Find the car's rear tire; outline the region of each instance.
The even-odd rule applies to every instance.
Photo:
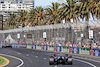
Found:
[[[63,62],[62,65],[65,65],[67,63]]]
[[[54,63],[50,62],[49,61],[49,65],[54,65]]]
[[[49,64],[51,65],[55,65],[54,64],[55,61],[53,56],[51,56],[49,60]]]

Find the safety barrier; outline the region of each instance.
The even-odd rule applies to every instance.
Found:
[[[81,54],[86,55],[88,55],[100,57],[100,49],[92,49],[86,48],[72,47],[60,46],[46,45],[41,45],[37,44],[39,45],[34,44],[32,45],[33,44],[21,45],[14,43],[12,43],[12,48],[26,48],[31,49],[44,50],[50,51],[61,52],[68,53],[79,54],[83,55]],[[1,43],[0,46],[3,47],[1,46],[5,45],[5,43]]]
[[[27,48],[25,47],[29,45],[24,44],[26,45],[22,45],[15,43],[11,43],[10,46],[11,44],[12,48]],[[2,43],[1,42],[0,47],[5,46],[7,45],[6,43]],[[31,48],[31,47],[32,46],[28,47]],[[9,43],[8,45],[9,46]],[[30,45],[31,45],[31,44],[30,43]]]
[[[27,44],[26,48],[31,49],[32,49],[32,44]]]
[[[30,47],[32,47],[32,49],[45,50],[50,51],[61,52],[68,53],[79,54],[83,55],[81,54],[86,55],[96,56],[100,57],[100,49],[94,49],[86,48],[72,47],[61,46],[57,46],[43,45],[38,45],[34,44]]]

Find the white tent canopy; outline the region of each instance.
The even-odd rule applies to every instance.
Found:
[[[16,41],[13,39],[12,38],[10,34],[9,34],[5,40],[8,44],[10,42],[11,43]]]

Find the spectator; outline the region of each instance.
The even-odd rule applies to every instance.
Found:
[[[69,43],[67,43],[67,48],[69,45]]]
[[[59,43],[59,46],[61,46],[61,43]]]
[[[63,43],[65,42],[59,43],[58,41],[54,42],[55,41],[49,42],[51,43],[40,41],[34,41],[33,44],[48,45],[53,45],[58,46],[56,45],[61,46],[74,47],[81,47],[86,48],[90,48],[90,44],[82,43],[82,46],[81,44],[77,44],[73,43],[75,44],[67,43]],[[91,43],[91,48],[99,48],[100,50],[100,44],[98,42],[97,44]]]
[[[98,45],[98,49],[100,49],[100,45]]]

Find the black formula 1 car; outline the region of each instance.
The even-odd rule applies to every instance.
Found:
[[[54,56],[50,56],[49,63],[50,65],[59,64],[63,64],[66,65],[64,64],[72,65],[72,56],[67,54],[54,54]]]

